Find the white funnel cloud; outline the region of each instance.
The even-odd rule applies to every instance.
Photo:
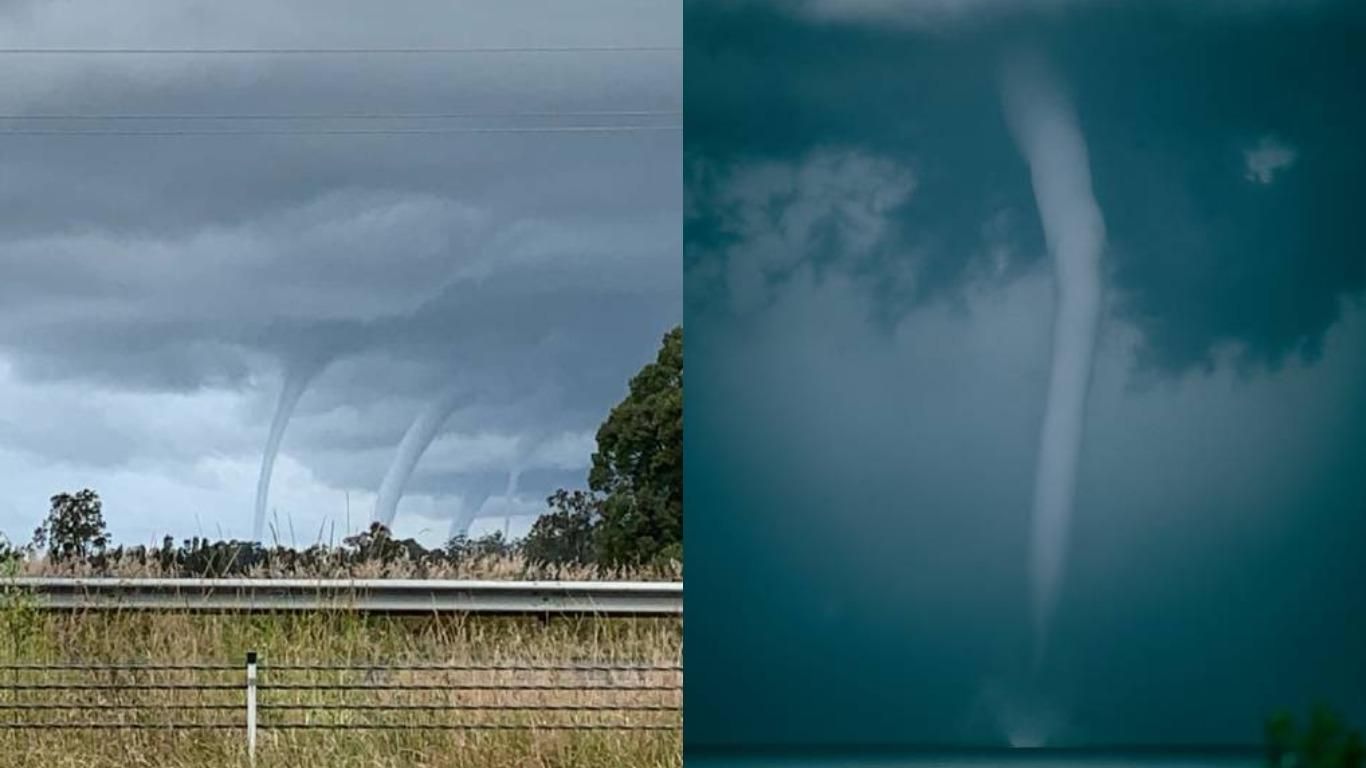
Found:
[[[1066,559],[1068,536],[1102,294],[1100,261],[1105,239],[1104,221],[1092,190],[1087,149],[1072,107],[1044,59],[1035,53],[1022,52],[1007,58],[1001,84],[1004,110],[1013,138],[1029,166],[1034,194],[1054,268],[1056,301],[1051,370],[1040,440],[1032,510],[1030,568],[1035,664],[1041,659],[1056,606]]]
[[[448,535],[448,540],[458,537],[468,537],[472,523],[488,499],[488,493],[467,499],[462,499],[462,506],[452,520]]]
[[[504,511],[504,536],[508,536],[513,509],[513,505],[517,496],[521,470],[520,466],[514,466],[509,472],[508,480],[503,499]]]
[[[270,487],[274,467],[285,431],[300,399],[313,379],[326,367],[327,360],[297,360],[287,365],[284,375],[284,380],[263,452],[257,487],[253,523],[253,541],[262,541]]]
[[[451,390],[427,405],[410,426],[399,443],[395,457],[383,479],[377,496],[373,519],[391,529],[395,517],[398,504],[404,492],[406,485],[422,455],[434,440],[442,426],[465,397],[461,390]]]

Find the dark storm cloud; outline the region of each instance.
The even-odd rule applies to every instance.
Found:
[[[529,449],[561,432],[592,430],[680,314],[680,137],[677,131],[590,134],[115,136],[0,135],[0,355],[17,388],[122,393],[140,403],[155,397],[193,398],[220,387],[260,403],[235,414],[262,444],[279,370],[306,361],[331,361],[305,394],[283,445],[337,487],[366,488],[387,463],[398,436],[426,401],[453,387],[469,391],[469,405],[451,418],[447,431],[519,433]],[[681,57],[677,51],[590,54],[254,56],[5,56],[0,71],[0,131],[475,127],[677,123],[678,117],[518,117],[515,113],[680,109]],[[382,11],[367,4],[304,3],[229,12],[216,4],[0,4],[0,48],[327,48],[680,45],[679,12],[673,4],[601,1],[587,14],[556,3],[420,2]],[[56,115],[245,115],[448,113],[487,115],[463,119],[339,121],[31,119]],[[62,442],[32,440],[53,417],[37,411],[11,415],[5,446],[79,464]],[[136,466],[149,441],[111,434],[95,456],[102,467]],[[423,491],[460,492],[455,476],[435,465]],[[185,450],[185,460],[244,449],[221,440]],[[373,451],[356,461],[326,457],[340,444]],[[547,491],[529,471],[527,493]],[[351,431],[328,437],[329,423]]]
[[[1288,356],[1316,354],[1326,331],[1340,316],[1343,300],[1366,289],[1366,238],[1351,191],[1366,172],[1366,154],[1357,145],[1366,123],[1366,112],[1352,95],[1360,90],[1360,41],[1366,38],[1366,22],[1329,13],[1304,17],[1256,17],[1196,33],[1169,14],[1154,13],[1093,20],[1058,40],[1056,47],[1069,62],[1080,98],[1092,117],[1083,119],[1092,141],[1097,193],[1111,229],[1111,254],[1125,314],[1144,328],[1152,361],[1169,370],[1212,361],[1211,352],[1223,345],[1235,345],[1251,363],[1278,364]],[[1268,137],[1296,149],[1293,164],[1260,181],[1246,173],[1248,157]],[[1104,66],[1081,66],[1103,58]]]
[[[736,163],[765,159],[797,160],[819,146],[844,145],[895,158],[915,170],[920,195],[897,219],[904,232],[884,261],[915,261],[915,289],[877,291],[882,312],[895,316],[925,299],[955,294],[988,256],[991,223],[1010,223],[1014,270],[1026,268],[1043,250],[1025,169],[1010,145],[996,96],[995,74],[1002,45],[1024,35],[1042,41],[1057,55],[1074,95],[1093,161],[1096,193],[1106,213],[1112,290],[1123,317],[1144,329],[1145,362],[1170,373],[1205,364],[1225,345],[1238,349],[1249,363],[1277,365],[1289,355],[1312,355],[1339,314],[1342,300],[1366,289],[1366,247],[1349,190],[1366,171],[1366,156],[1352,145],[1366,126],[1352,44],[1366,35],[1366,21],[1355,11],[1253,13],[1257,5],[1232,4],[1219,14],[1169,6],[1110,5],[1089,14],[1087,4],[1061,4],[1054,14],[1026,15],[1016,3],[983,3],[975,24],[927,30],[894,24],[818,24],[753,3],[738,11],[704,3],[689,12],[688,24],[700,43],[690,48],[687,156],[710,167],[690,173],[722,173]],[[943,20],[940,4],[818,3],[822,20]],[[1280,142],[1296,154],[1272,176],[1248,175],[1249,155],[1266,141]],[[702,217],[688,219],[689,245],[725,235],[725,224]],[[689,189],[705,196],[705,183]]]
[[[751,3],[744,11],[726,11],[705,4],[689,11],[690,57],[685,91],[688,104],[685,162],[690,173],[724,175],[733,165],[760,160],[797,161],[821,147],[851,147],[898,161],[915,173],[918,195],[931,203],[905,206],[894,221],[900,232],[883,255],[883,272],[895,271],[893,261],[916,259],[917,280],[913,287],[884,293],[882,299],[897,313],[925,299],[955,289],[987,251],[982,232],[992,219],[1015,208],[1031,214],[1027,171],[1015,153],[997,106],[993,41],[978,37],[920,38],[911,46],[903,32],[859,27],[820,28]],[[707,219],[716,208],[705,200],[689,204],[705,213],[685,220],[688,246],[728,237],[725,223]],[[1020,216],[1028,257],[1036,257],[1041,236],[1031,216]],[[693,184],[688,194],[706,194],[708,186]]]
[[[688,406],[688,494],[699,511],[688,519],[690,570],[689,746],[926,745],[1256,743],[1266,714],[1324,699],[1357,721],[1366,713],[1364,563],[1351,549],[1366,533],[1366,485],[1358,468],[1366,449],[1366,288],[1356,189],[1365,158],[1357,77],[1366,25],[1347,5],[1053,3],[1041,14],[1032,3],[812,2],[802,5],[701,3],[688,6],[685,274],[692,386]],[[1024,40],[1048,53],[1071,95],[1107,230],[1107,301],[1081,448],[1072,552],[1060,598],[1055,650],[1031,674],[1028,648],[1027,517],[1048,373],[1049,325],[1056,307],[1030,179],[1004,125],[998,79],[1003,47]]]

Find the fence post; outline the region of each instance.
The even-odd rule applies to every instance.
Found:
[[[257,652],[249,651],[246,656],[246,712],[247,746],[249,761],[253,766],[255,762],[257,719]]]

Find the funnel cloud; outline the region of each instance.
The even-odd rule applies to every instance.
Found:
[[[1056,306],[1053,324],[1052,360],[1036,467],[1030,531],[1030,582],[1035,661],[1044,653],[1064,573],[1068,537],[1101,302],[1100,259],[1106,237],[1102,214],[1093,194],[1086,145],[1072,109],[1044,58],[1035,51],[1017,51],[1006,59],[1002,80],[1004,109],[1013,138],[1029,167],[1033,191],[1054,271]]]
[[[468,537],[470,528],[475,518],[482,509],[488,498],[488,494],[470,494],[468,499],[462,499],[461,507],[451,521],[448,536],[448,540],[460,537]]]
[[[509,528],[512,515],[513,503],[517,496],[521,473],[521,468],[518,466],[513,466],[509,471],[507,483],[502,501],[504,516],[504,534],[506,535]]]
[[[187,538],[269,539],[272,518],[312,533],[369,521],[377,489],[412,418],[454,381],[479,396],[459,416],[461,440],[406,486],[440,525],[398,519],[395,533],[436,545],[474,477],[506,470],[483,446],[542,435],[593,431],[666,330],[680,322],[682,26],[677,4],[659,0],[599,0],[592,19],[553,0],[453,5],[422,0],[398,14],[362,3],[281,4],[250,0],[230,10],[208,0],[122,5],[75,0],[59,5],[0,2],[0,32],[5,46],[115,49],[108,55],[24,55],[23,67],[5,67],[0,111],[37,130],[9,135],[0,187],[0,473],[8,481],[0,507],[0,533],[12,541],[41,522],[55,493],[91,488],[100,494],[111,533],[126,547]],[[582,484],[588,456],[579,455],[574,472],[555,475],[533,461],[522,479],[525,498],[543,498],[564,483]],[[564,49],[455,56],[422,50],[472,43]],[[202,51],[224,47],[299,50],[299,55],[145,55],[144,49]],[[321,50],[411,47],[404,56],[334,55]],[[605,132],[543,131],[577,114],[574,123],[625,127]],[[482,128],[455,141],[441,129],[473,122]],[[300,363],[330,357],[322,376]],[[649,51],[571,50],[644,45]],[[432,112],[459,103],[460,118]]]
[[[263,532],[273,469],[285,431],[299,401],[311,382],[326,365],[326,361],[314,360],[287,365],[282,386],[264,450],[257,485],[253,524],[253,540],[261,542]]]
[[[378,492],[373,519],[388,527],[392,527],[398,504],[402,497],[406,486],[419,460],[433,441],[448,418],[465,399],[465,391],[453,388],[429,403],[413,422],[400,441],[393,461],[385,475]]]
[[[1366,474],[1366,231],[1358,187],[1366,172],[1366,107],[1359,97],[1366,25],[1362,3],[1080,2],[1049,10],[1022,3],[866,2],[699,2],[685,6],[687,76],[684,279],[692,377],[684,449],[693,515],[687,524],[692,598],[689,746],[701,755],[755,743],[789,755],[869,743],[908,756],[942,744],[947,763],[980,749],[1259,744],[1266,715],[1320,701],[1351,723],[1366,723],[1366,558]],[[907,172],[915,187],[893,206],[876,206],[888,175],[869,172],[884,164]],[[816,173],[819,157],[875,158],[834,187]],[[736,291],[757,288],[760,301],[739,305]],[[1148,759],[1112,753],[1115,764]]]

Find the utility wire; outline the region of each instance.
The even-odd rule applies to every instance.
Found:
[[[675,117],[683,115],[681,110],[592,110],[588,111],[549,111],[393,113],[371,112],[307,113],[152,113],[0,114],[0,121],[126,121],[159,120],[204,121],[254,121],[371,120],[425,120],[499,118],[658,117]]]
[[[0,48],[0,55],[203,55],[226,56],[267,55],[415,55],[511,54],[612,53],[669,53],[682,51],[682,46],[509,46],[505,47],[420,47],[364,48],[333,47],[329,48],[76,48],[71,47],[37,48]]]
[[[515,126],[420,128],[350,128],[252,129],[177,129],[172,130],[108,129],[16,129],[12,130],[0,129],[0,136],[138,136],[157,137],[180,136],[294,136],[317,135],[417,135],[579,133],[588,134],[680,131],[682,125],[589,125],[585,126]]]
[[[679,725],[635,724],[611,724],[535,723],[519,724],[497,723],[323,723],[290,722],[286,723],[258,723],[259,730],[399,730],[496,731],[679,731]],[[14,722],[0,721],[0,730],[130,730],[175,732],[189,730],[242,730],[242,722],[222,723],[169,722],[163,723],[108,722]]]
[[[340,671],[346,672],[402,671],[447,672],[490,672],[513,671],[536,672],[620,672],[638,673],[661,672],[682,672],[682,664],[590,663],[541,663],[537,664],[497,663],[466,663],[450,664],[441,662],[417,663],[373,664],[261,664],[259,668],[264,672]]]

